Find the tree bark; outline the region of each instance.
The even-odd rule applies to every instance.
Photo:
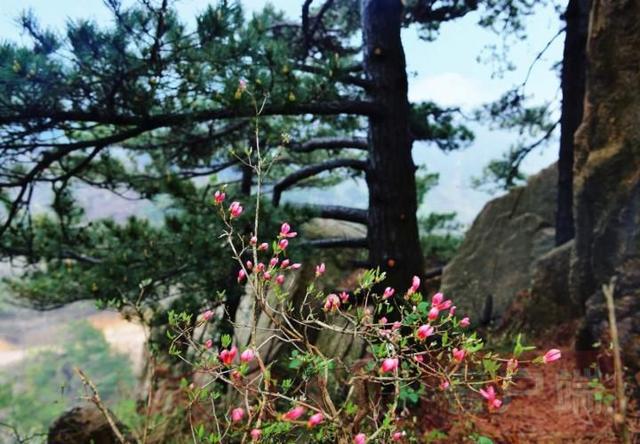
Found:
[[[409,104],[405,57],[401,39],[402,4],[400,0],[361,0],[361,15],[364,46],[364,65],[366,76],[372,83],[370,98],[381,112],[369,116],[368,147],[368,163],[366,177],[369,193],[368,226],[368,240],[371,264],[387,273],[387,279],[384,285],[403,291],[410,286],[412,275],[421,276],[423,271],[423,259],[420,245],[416,215],[417,205],[415,170],[411,152],[412,144],[409,128]]]
[[[561,245],[574,237],[573,203],[573,187],[574,135],[582,119],[583,114],[586,73],[586,45],[588,29],[590,0],[570,0],[565,14],[566,28],[561,84],[563,96],[562,105],[560,145],[558,167],[558,191],[556,221],[556,245]]]

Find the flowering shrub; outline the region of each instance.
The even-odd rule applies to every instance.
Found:
[[[257,164],[245,163],[255,169],[258,180],[257,213],[253,215],[253,233],[238,233],[236,221],[246,219],[242,204],[236,200],[227,206],[225,191],[216,191],[213,200],[226,227],[221,236],[227,243],[238,266],[237,282],[248,287],[253,307],[249,345],[235,343],[231,336],[222,336],[219,350],[215,350],[211,338],[196,344],[192,330],[216,319],[211,311],[206,311],[195,321],[190,315],[171,313],[172,352],[187,360],[182,350],[196,350],[195,358],[189,360],[199,376],[185,388],[189,396],[190,425],[194,440],[201,442],[290,442],[303,435],[306,442],[362,443],[411,441],[414,430],[402,417],[408,406],[436,393],[446,396],[459,408],[464,408],[462,394],[470,394],[494,414],[502,408],[502,397],[523,365],[550,363],[560,358],[560,352],[554,349],[533,360],[521,360],[522,353],[534,348],[522,345],[518,335],[513,353],[505,357],[484,349],[483,341],[470,328],[470,318],[457,315],[455,303],[440,292],[428,297],[421,292],[420,278],[416,276],[403,288],[384,287],[385,274],[377,270],[366,271],[359,278],[358,285],[349,292],[325,294],[319,283],[327,269],[324,263],[314,264],[315,276],[306,289],[301,307],[294,307],[289,299],[293,276],[302,266],[292,258],[290,247],[298,235],[286,221],[268,242],[258,238],[260,179],[263,166],[257,142]],[[314,343],[311,336],[320,331],[350,336],[366,344],[367,354],[358,362],[346,363],[325,354]],[[272,362],[264,362],[261,352],[271,340],[286,344],[291,353],[282,353]],[[258,319],[266,316],[274,328],[271,338],[258,344]]]

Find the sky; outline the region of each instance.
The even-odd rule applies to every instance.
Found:
[[[473,14],[444,25],[435,42],[420,41],[416,28],[409,28],[403,31],[403,40],[407,61],[410,101],[432,100],[443,106],[458,106],[467,114],[484,103],[497,99],[503,92],[524,80],[531,64],[539,53],[562,25],[557,12],[551,6],[538,9],[536,14],[527,19],[527,39],[511,46],[509,57],[517,69],[495,77],[491,64],[478,62],[487,45],[499,43],[502,37],[477,26],[478,15]],[[493,158],[499,158],[516,140],[516,135],[471,124],[477,137],[471,146],[461,151],[445,153],[425,143],[415,143],[413,153],[415,162],[431,171],[440,173],[440,184],[426,196],[420,211],[457,212],[459,221],[468,226],[492,194],[471,188],[471,179],[481,175],[483,167]],[[110,17],[101,0],[0,0],[0,40],[24,41],[15,20],[22,10],[31,8],[44,26],[62,30],[66,21],[71,18],[91,18],[107,26]],[[558,110],[560,105],[559,80],[557,72],[551,68],[561,60],[563,37],[555,40],[534,67],[525,89],[533,104],[554,101],[554,109]],[[331,199],[333,203],[354,204],[363,207],[367,205],[366,188],[362,183],[355,182],[318,194],[319,199]],[[557,160],[558,145],[555,141],[544,148],[530,155],[523,165],[523,171],[533,174]],[[178,4],[180,16],[189,23],[194,23],[197,12],[204,9],[210,0],[181,0]],[[271,3],[293,17],[298,17],[302,0],[272,0]],[[267,0],[242,0],[247,13],[261,9]]]

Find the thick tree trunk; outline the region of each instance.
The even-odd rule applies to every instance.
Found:
[[[370,251],[370,261],[373,266],[378,266],[388,274],[386,284],[402,291],[409,287],[413,275],[421,275],[423,270],[423,260],[419,239],[416,215],[417,205],[415,171],[411,150],[412,144],[409,129],[409,105],[407,97],[407,81],[405,57],[401,39],[401,22],[402,4],[400,0],[362,0],[361,9],[364,50],[364,65],[367,76],[374,86],[371,90],[371,98],[380,110],[380,114],[370,117],[368,134],[369,154],[366,177],[369,193],[368,226],[368,244]]]
[[[571,271],[571,292],[577,301],[586,305],[586,342],[607,339],[607,313],[601,286],[617,277],[615,296],[617,322],[625,364],[636,371],[640,370],[640,274],[640,21],[640,0],[593,0],[587,48],[588,62],[584,119],[576,134],[574,193],[574,211],[576,232]]]
[[[562,108],[560,144],[558,167],[558,192],[556,222],[556,245],[561,245],[574,237],[573,205],[573,189],[574,135],[582,119],[585,88],[586,66],[586,45],[588,29],[590,0],[570,0],[565,14],[566,26],[566,33],[563,58],[562,76],[561,80],[563,97]]]

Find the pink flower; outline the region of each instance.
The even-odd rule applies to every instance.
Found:
[[[257,441],[260,439],[262,432],[260,429],[255,428],[250,431],[250,434],[253,441]]]
[[[316,413],[310,417],[307,423],[309,427],[313,427],[323,422],[324,418],[323,414],[321,413]]]
[[[300,266],[303,265],[299,263],[295,263],[291,265],[291,268],[295,270],[297,270],[302,267]]]
[[[415,361],[420,363],[424,362],[424,356],[421,354],[417,354],[413,356]]]
[[[269,247],[268,243],[264,242],[259,245],[257,249],[260,251],[267,251]]]
[[[208,349],[212,348],[213,343],[212,339],[207,339],[204,344],[206,346],[204,347]]]
[[[294,421],[304,414],[305,410],[303,406],[297,406],[289,411],[283,415],[283,419],[289,421]]]
[[[349,301],[349,294],[343,291],[339,295],[340,298],[342,303],[348,303]]]
[[[249,261],[246,261],[245,265],[247,269],[247,270],[251,270],[253,268],[253,264],[252,261],[248,260]]]
[[[385,325],[388,321],[386,317],[382,317],[379,319],[379,323],[383,325]]]
[[[436,306],[433,306],[430,310],[428,314],[428,319],[431,321],[436,320],[439,315],[440,311],[439,310]]]
[[[456,309],[457,307],[455,305],[450,308],[449,313],[450,316],[454,316],[455,314]]]
[[[278,246],[281,250],[285,250],[287,248],[288,244],[288,240],[286,239],[282,239],[278,242]]]
[[[240,216],[243,212],[243,208],[238,201],[233,201],[229,208],[230,214],[232,218],[236,218]]]
[[[244,270],[242,269],[238,271],[237,280],[238,283],[242,282],[246,277],[246,274]]]
[[[248,363],[252,361],[255,357],[255,352],[251,349],[246,349],[240,356],[240,361],[244,363]]]
[[[383,360],[380,370],[381,373],[386,373],[394,371],[398,368],[399,364],[399,359],[397,358],[387,358]]]
[[[256,266],[257,273],[258,272],[263,272],[265,269],[265,265],[261,262],[259,262]]]
[[[417,276],[413,276],[412,280],[412,284],[410,288],[407,290],[407,294],[410,295],[414,294],[419,288],[420,286],[420,278]]]
[[[269,262],[270,267],[275,267],[278,263],[279,261],[277,257],[273,257]]]
[[[388,288],[385,288],[382,298],[386,300],[393,296],[396,290],[390,287],[386,287]]]
[[[316,277],[318,277],[325,273],[325,269],[326,271],[325,265],[326,264],[322,263],[318,265],[317,264],[315,271]]]
[[[447,389],[450,385],[449,381],[445,380],[444,380],[440,383],[439,388],[443,391]]]
[[[466,353],[464,349],[460,349],[454,348],[452,351],[453,359],[457,362],[459,363],[463,361],[465,357]]]
[[[443,311],[449,309],[452,305],[452,301],[450,300],[444,300],[444,296],[442,293],[438,292],[439,293],[434,294],[432,298],[432,307],[437,308],[438,311]]]
[[[550,349],[550,350],[546,352],[542,359],[545,364],[547,364],[557,360],[561,359],[561,351],[557,349]]]
[[[214,194],[214,200],[216,204],[220,204],[224,201],[226,196],[224,192],[218,191],[217,190]]]
[[[395,321],[392,325],[392,330],[396,330],[400,329],[402,325],[401,322],[397,321]]]
[[[227,350],[223,350],[220,354],[220,360],[226,365],[230,365],[233,361],[234,360],[238,350],[236,346],[232,346],[231,349]]]
[[[242,92],[245,90],[246,90],[247,83],[245,79],[241,78],[238,82],[238,89],[241,93]]]
[[[366,444],[367,437],[366,436],[364,433],[358,433],[354,438],[354,444]]]
[[[233,409],[231,413],[231,418],[233,422],[237,422],[241,421],[244,417],[245,412],[242,408],[238,407],[238,408]]]
[[[392,441],[401,441],[404,437],[406,434],[406,432],[402,431],[397,431],[399,432],[394,432],[392,435]]]
[[[290,264],[290,260],[288,259],[286,259],[281,262],[281,267],[282,269],[286,269],[289,265]]]
[[[488,386],[486,390],[482,389],[479,390],[481,396],[487,400],[487,405],[489,410],[496,410],[500,408],[502,404],[501,400],[497,398],[495,390],[493,386]]]
[[[250,245],[257,245],[258,240],[256,236],[252,236],[249,241]]]
[[[202,316],[205,321],[208,321],[214,317],[214,313],[212,310],[208,310],[204,312]]]
[[[275,278],[276,285],[282,285],[285,281],[285,276],[281,274]]]
[[[291,228],[289,224],[285,222],[285,223],[282,224],[280,231],[280,236],[284,238],[293,238],[297,236],[297,232],[290,232]]]
[[[464,317],[459,323],[460,327],[465,328],[469,326],[470,325],[470,321],[468,317]]]
[[[424,340],[428,337],[432,335],[434,331],[434,328],[428,324],[422,324],[418,329],[416,335],[420,340]]]
[[[263,275],[263,279],[267,281],[269,281],[271,278],[272,277],[270,273],[268,272],[264,272]]]
[[[329,294],[326,299],[324,305],[324,311],[330,311],[332,312],[337,310],[340,306],[340,300],[338,296],[334,294]]]

